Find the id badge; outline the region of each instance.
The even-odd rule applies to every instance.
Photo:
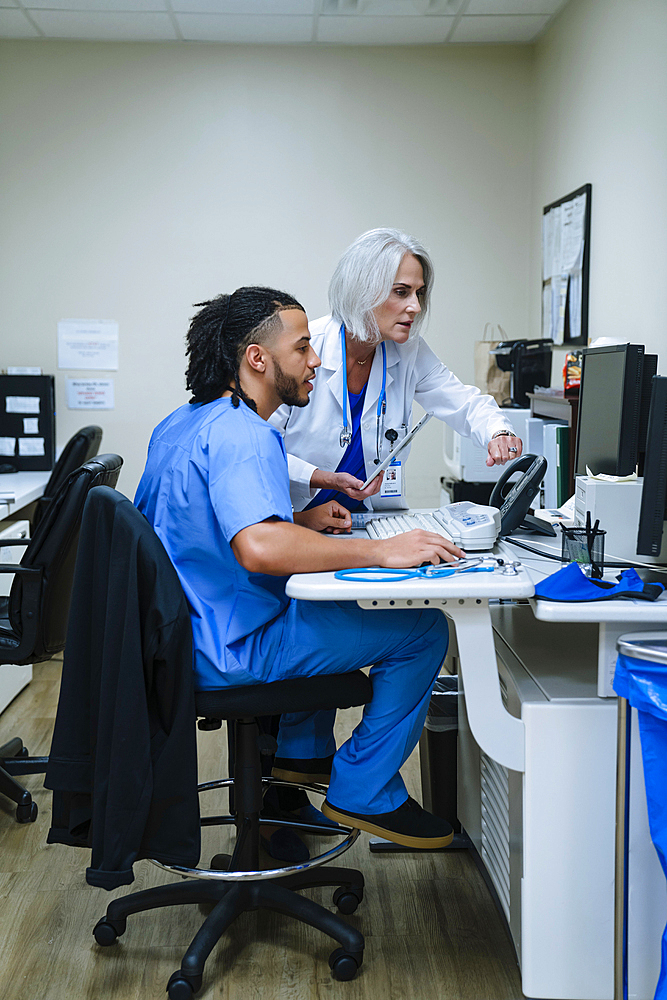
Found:
[[[402,468],[400,460],[394,460],[385,471],[384,474],[380,496],[383,497],[394,497],[402,495]]]

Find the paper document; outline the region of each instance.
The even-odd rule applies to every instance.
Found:
[[[58,367],[62,369],[85,369],[118,370],[118,354],[119,330],[118,323],[114,321],[86,320],[63,320],[58,323]]]
[[[66,382],[67,394],[67,404],[69,409],[100,409],[110,410],[114,409],[114,379],[74,379],[68,378]]]
[[[0,456],[14,456],[16,451],[16,439],[12,437],[0,437]]]
[[[40,412],[40,396],[6,396],[6,413],[28,413],[32,414]]]
[[[28,434],[39,434],[39,419],[33,417],[23,418],[23,433],[27,435]]]
[[[42,456],[45,454],[45,446],[43,437],[18,438],[19,452],[19,456],[23,457]]]

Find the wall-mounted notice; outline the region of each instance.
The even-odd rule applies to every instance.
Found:
[[[13,437],[0,437],[0,456],[14,456],[16,451],[16,439]]]
[[[118,350],[119,330],[118,323],[114,321],[86,320],[69,319],[58,322],[58,367],[62,369],[79,369],[118,370]]]
[[[41,367],[31,366],[7,366],[7,375],[41,375],[42,371]]]
[[[110,410],[114,409],[114,379],[78,379],[66,378],[67,404],[69,409],[81,409]]]
[[[27,417],[23,419],[23,431],[24,435],[33,434],[39,434],[39,418]]]
[[[551,338],[557,345],[570,344],[575,345],[586,344],[588,336],[588,310],[591,200],[592,186],[588,184],[547,206],[543,210],[542,237],[542,336]]]

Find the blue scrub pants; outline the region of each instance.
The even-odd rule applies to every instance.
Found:
[[[332,806],[363,814],[377,814],[393,811],[407,800],[407,792],[399,771],[417,743],[423,727],[433,685],[448,648],[448,628],[444,614],[434,609],[414,610],[364,610],[354,603],[292,601],[286,611],[281,652],[267,681],[296,676],[349,672],[372,664],[373,697],[354,732],[336,753],[327,798]],[[287,758],[321,758],[336,752],[333,734],[335,711],[282,715],[277,755]]]

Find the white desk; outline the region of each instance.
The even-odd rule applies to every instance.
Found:
[[[51,473],[47,471],[40,472],[21,472],[6,474],[0,474],[0,521],[17,512],[31,503],[42,495]],[[4,497],[8,493],[12,493],[11,498]]]
[[[370,609],[436,607],[454,621],[459,651],[460,671],[469,726],[475,740],[488,757],[512,771],[526,773],[526,733],[524,721],[507,711],[502,700],[489,607],[490,598],[533,598],[535,583],[560,568],[558,563],[531,554],[509,543],[500,543],[497,552],[505,558],[520,561],[522,565],[516,576],[504,576],[501,571],[485,574],[458,575],[450,578],[386,583],[337,581],[332,573],[294,575],[287,583],[287,592],[290,597],[311,600],[355,600],[362,607]],[[534,599],[530,602],[535,618],[546,622],[597,623],[599,627],[598,660],[598,697],[613,696],[610,681],[616,657],[616,638],[625,631],[667,628],[667,597],[656,602],[630,601],[601,602],[589,604],[547,602]],[[615,768],[616,747],[610,734],[608,753],[610,767]],[[547,550],[555,548],[554,543],[526,538],[527,543]],[[649,851],[649,860],[662,884],[657,857]],[[650,1000],[651,994],[638,984],[640,990],[631,994],[644,1000]],[[634,935],[638,944],[648,947],[643,928]],[[610,856],[607,884],[613,884],[613,860]],[[645,849],[648,827],[640,833]],[[620,998],[617,974],[614,998]],[[567,824],[576,823],[576,817],[565,816]],[[634,777],[635,789],[640,788],[641,777]],[[620,950],[620,939],[617,933],[616,948]],[[617,928],[622,914],[617,910]],[[631,958],[633,932],[630,928]],[[564,640],[564,656],[568,645]],[[632,917],[632,891],[630,903]]]
[[[2,523],[7,517],[15,515],[35,500],[42,496],[51,473],[47,471],[0,474],[0,531],[10,526],[11,522]],[[0,669],[0,712],[2,712],[16,696],[32,679],[32,665],[1,664]],[[23,551],[22,547],[6,546],[4,550],[5,561],[14,563],[18,561]],[[0,578],[0,594],[7,595],[14,577],[10,574],[3,574]],[[12,499],[2,498],[2,493],[12,493]]]
[[[471,730],[479,744],[489,756],[510,769],[521,771],[525,768],[525,738],[523,722],[508,713],[503,705],[495,656],[492,628],[488,601],[493,598],[526,598],[535,594],[532,579],[522,565],[513,575],[505,575],[501,568],[489,573],[458,574],[451,577],[384,583],[372,581],[363,583],[337,580],[334,573],[296,574],[289,579],[286,589],[288,596],[308,600],[356,601],[363,609],[436,607],[454,621],[461,665],[461,672]]]

